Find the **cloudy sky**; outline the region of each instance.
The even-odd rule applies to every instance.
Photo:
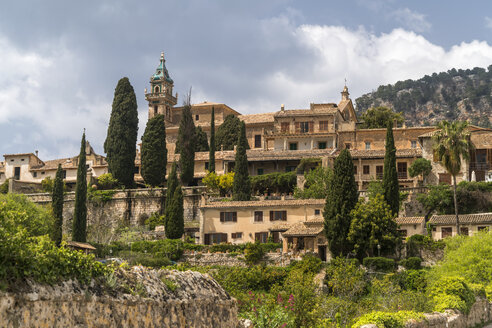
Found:
[[[192,86],[192,102],[212,101],[225,103],[242,113],[275,112],[283,102],[287,108],[307,108],[311,102],[338,102],[346,78],[353,99],[381,85],[455,68],[487,67],[492,64],[492,2],[486,0],[469,2],[454,0],[431,1],[425,0],[400,1],[394,0],[297,1],[289,0],[226,0],[216,1],[196,0],[156,1],[105,0],[67,1],[33,0],[29,1],[1,1],[0,9],[0,154],[40,151],[41,160],[77,155],[82,131],[86,127],[88,138],[98,153],[103,153],[102,146],[106,135],[114,89],[119,78],[128,76],[138,97],[141,136],[145,127],[147,112],[144,90],[159,61],[160,52],[165,51],[167,68],[175,82],[175,91],[182,95]]]

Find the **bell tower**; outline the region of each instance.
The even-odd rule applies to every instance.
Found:
[[[160,63],[155,72],[150,78],[150,92],[145,88],[145,96],[149,106],[149,113],[148,118],[150,119],[158,114],[162,114],[167,122],[172,122],[172,113],[171,108],[177,104],[177,96],[172,96],[174,83],[169,74],[165,64],[164,54],[162,51],[160,59]]]

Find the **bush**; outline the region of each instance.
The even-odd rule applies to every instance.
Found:
[[[424,315],[422,314],[411,311],[401,311],[392,313],[388,312],[375,311],[364,315],[358,319],[358,321],[351,328],[357,328],[367,324],[376,324],[378,328],[402,328],[405,326],[405,322],[411,319],[424,319]]]
[[[401,265],[407,270],[419,270],[421,269],[421,265],[422,259],[418,257],[410,257],[401,261],[400,260],[400,265]]]
[[[118,180],[116,178],[115,179],[111,173],[101,174],[97,179],[97,186],[99,190],[106,190],[118,188],[119,184]]]
[[[475,296],[472,290],[468,286],[463,278],[457,277],[443,277],[432,284],[429,288],[429,292],[435,303],[434,311],[442,312],[447,309],[455,309],[467,314],[469,313],[471,307],[475,301]]]
[[[264,249],[260,246],[262,245],[258,243],[247,243],[244,253],[245,259],[247,264],[251,265],[257,263],[264,257],[265,253]]]
[[[8,193],[9,183],[9,179],[8,179],[0,185],[0,194],[6,194]]]
[[[358,261],[354,259],[334,258],[326,268],[325,282],[328,288],[328,293],[341,299],[354,300],[366,293],[368,284],[365,275],[365,271],[359,267]]]
[[[323,266],[323,264],[320,258],[315,255],[311,254],[306,254],[302,259],[301,261],[296,262],[292,262],[290,266],[291,270],[298,270],[303,273],[318,274],[321,269]]]
[[[49,176],[45,178],[41,181],[41,186],[43,191],[47,193],[52,193],[54,184],[54,180],[49,177]]]
[[[148,267],[156,268],[160,268],[166,266],[170,266],[171,262],[167,257],[157,256],[157,255],[139,252],[121,251],[119,256],[123,258],[131,265],[140,265]]]
[[[288,194],[293,192],[296,185],[297,180],[295,172],[280,173],[274,173],[254,176],[250,176],[252,191],[253,194],[260,194],[271,193],[275,192]]]
[[[392,259],[381,257],[367,257],[363,259],[363,265],[370,270],[380,272],[391,272],[395,270],[395,261]]]
[[[160,215],[157,213],[153,213],[149,218],[145,220],[145,225],[147,225],[149,229],[150,230],[154,230],[156,226],[163,226],[165,223],[165,217],[164,215]]]

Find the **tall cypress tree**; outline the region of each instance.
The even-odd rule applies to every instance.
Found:
[[[210,136],[209,157],[209,167],[208,171],[211,172],[215,172],[215,148],[216,150],[215,143],[215,118],[214,107],[212,107],[210,130]]]
[[[235,158],[235,163],[233,187],[233,200],[242,201],[246,201],[250,200],[251,194],[251,183],[249,177],[248,167],[248,163],[246,151],[247,147],[247,142],[244,122],[241,121],[239,138]]]
[[[56,174],[53,187],[52,200],[52,207],[53,213],[55,220],[53,235],[53,240],[57,246],[60,246],[62,239],[63,214],[63,203],[64,199],[63,188],[63,179],[62,172],[63,174],[62,168],[60,163],[59,165]]]
[[[177,175],[177,166],[175,162],[174,162],[172,166],[171,171],[168,177],[165,204],[165,217],[166,219],[173,214],[169,211],[171,211],[171,207],[170,205],[175,191],[179,184],[178,178]]]
[[[195,128],[192,117],[190,100],[188,96],[188,99],[185,103],[183,108],[182,115],[178,132],[178,138],[177,142],[180,146],[180,160],[179,158],[180,175],[181,181],[183,185],[188,185],[192,184],[194,177],[195,141]]]
[[[163,184],[165,180],[167,160],[166,135],[164,116],[160,114],[148,120],[144,134],[142,137],[142,141],[141,160],[142,166],[141,170],[144,181],[151,186],[158,186]]]
[[[184,221],[183,198],[182,190],[177,177],[176,166],[174,162],[167,183],[167,187],[165,207],[165,226],[166,236],[171,239],[176,239],[181,238],[184,232]]]
[[[118,81],[115,91],[110,120],[106,139],[104,145],[104,150],[107,154],[108,170],[116,179],[126,187],[130,188],[134,186],[134,174],[137,136],[138,132],[138,116],[136,96],[133,88],[128,79],[125,77]]]
[[[204,132],[200,126],[197,126],[195,130],[195,151],[198,152],[202,152],[209,151],[209,147],[207,138],[207,134]]]
[[[86,159],[86,150],[85,131],[82,136],[81,147],[78,162],[77,176],[76,187],[74,211],[73,221],[72,238],[73,241],[86,242],[87,218],[87,206],[86,202],[87,198],[87,181],[86,174],[87,176]]]
[[[343,149],[334,162],[332,182],[329,185],[324,211],[324,227],[330,250],[333,257],[346,255],[353,249],[347,238],[351,223],[350,213],[355,206],[358,200],[358,192],[354,174],[354,165],[349,150]]]
[[[383,172],[383,178],[382,185],[384,192],[384,199],[389,206],[394,216],[397,216],[399,212],[399,187],[396,164],[396,151],[393,134],[392,127],[392,123],[388,121],[387,129],[385,151],[385,156]]]

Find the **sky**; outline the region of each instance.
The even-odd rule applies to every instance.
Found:
[[[309,103],[338,102],[346,80],[352,100],[382,85],[456,68],[487,67],[492,64],[492,1],[486,0],[469,2],[453,0],[416,0],[408,1],[386,0],[347,0],[343,1],[295,0],[189,0],[161,1],[99,0],[73,1],[32,0],[28,1],[1,1],[0,9],[0,155],[39,151],[39,157],[44,160],[78,155],[83,128],[97,153],[104,154],[103,150],[115,87],[120,78],[127,76],[136,91],[139,114],[139,141],[145,128],[147,113],[144,91],[159,62],[160,53],[165,51],[166,65],[173,80],[180,106],[185,93],[192,87],[191,103],[206,101],[224,103],[244,114],[278,111],[283,103],[286,109],[309,108]]]

